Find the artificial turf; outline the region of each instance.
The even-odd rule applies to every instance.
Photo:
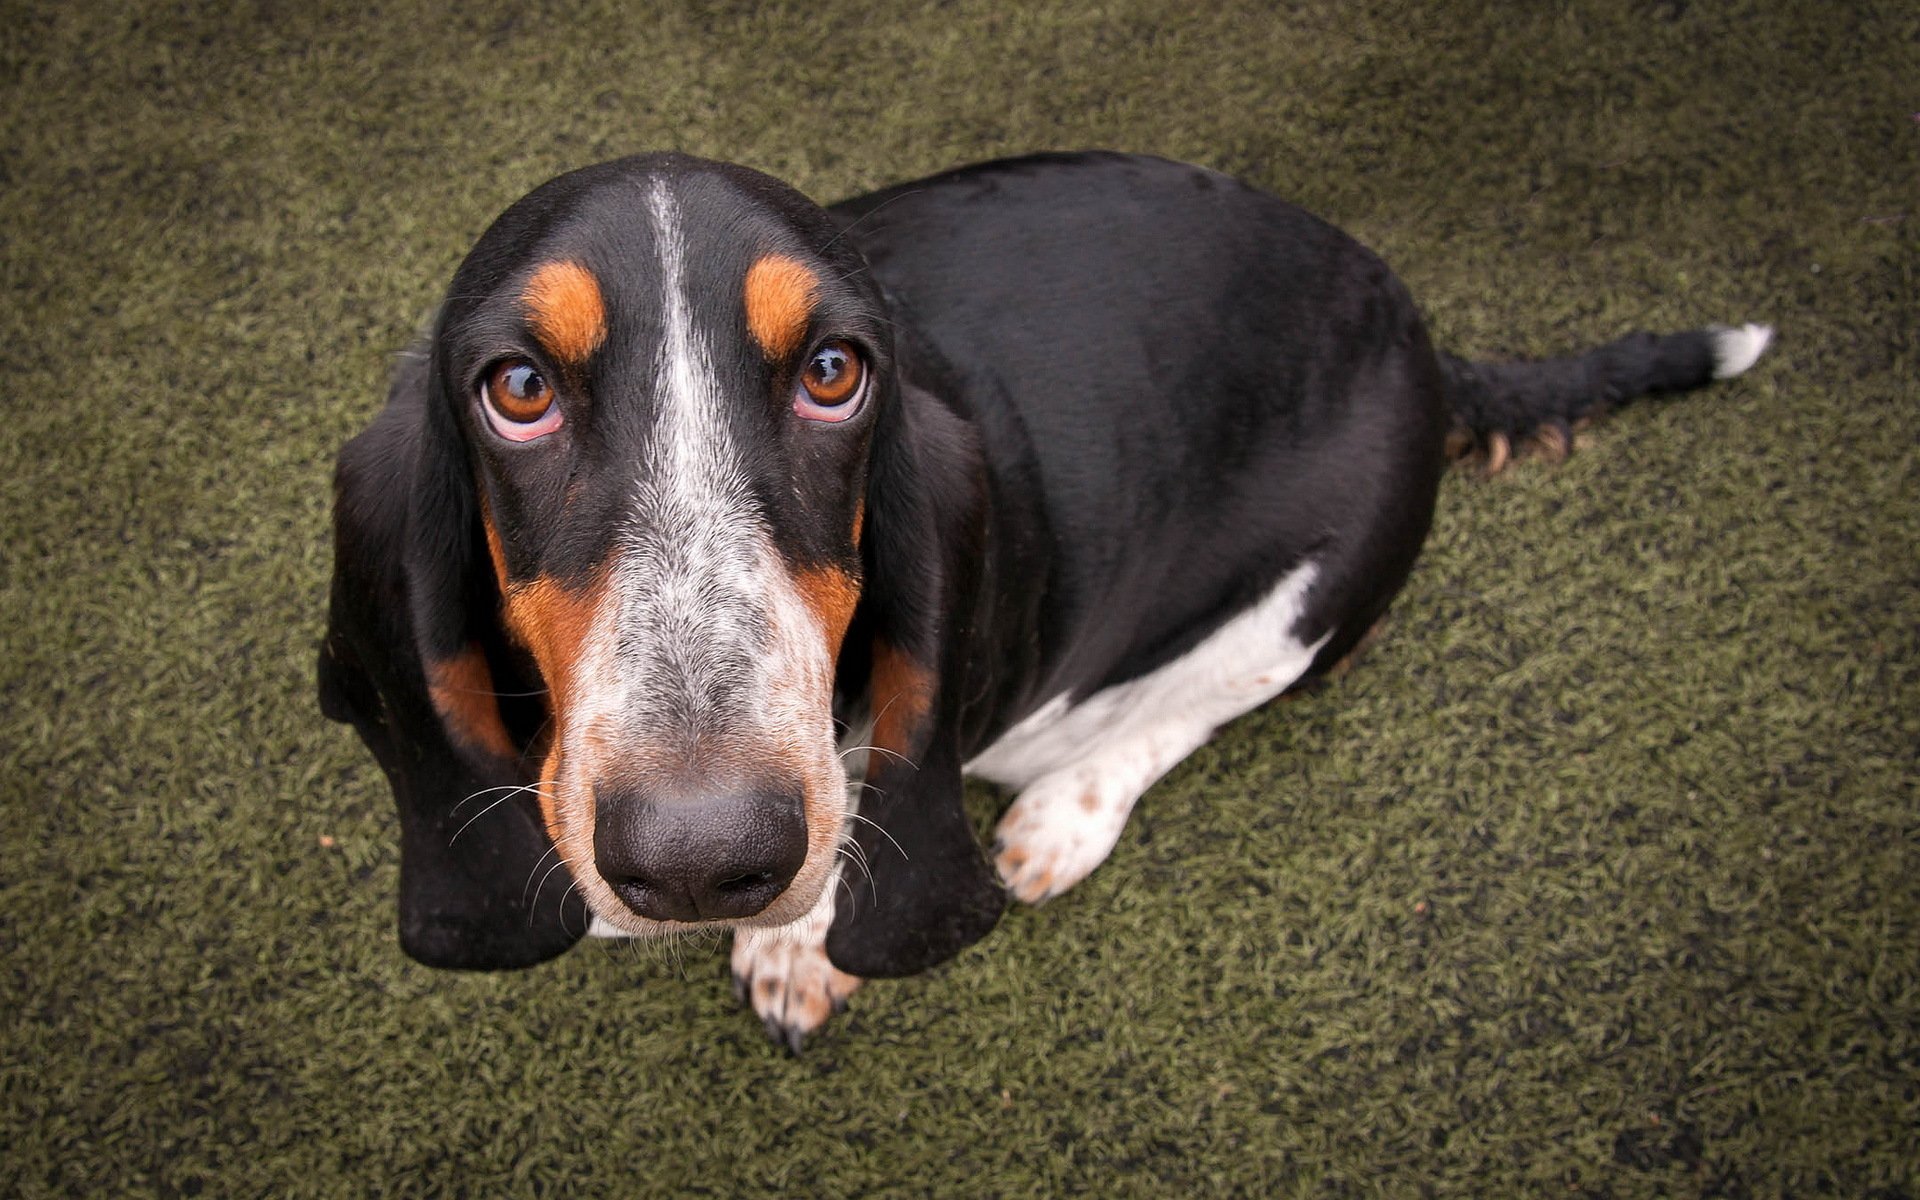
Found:
[[[0,344],[7,432],[0,449],[0,1193],[15,1195],[935,1195],[1920,1196],[1920,299],[1920,11],[1905,3],[1634,1],[1506,4],[1409,0],[1183,3],[293,4],[21,3],[0,4]],[[1769,320],[1780,341],[1751,374],[1706,394],[1620,413],[1565,465],[1449,477],[1433,539],[1377,650],[1346,680],[1240,720],[1150,792],[1108,866],[929,976],[871,986],[797,1059],[777,1049],[729,996],[720,946],[586,947],[528,973],[442,974],[407,961],[392,937],[397,831],[382,776],[348,730],[320,719],[311,674],[327,576],[330,457],[376,410],[387,370],[489,218],[556,171],[643,148],[676,147],[769,169],[823,200],[997,154],[1089,145],[1151,151],[1236,172],[1333,218],[1395,264],[1448,347],[1479,355],[1550,352],[1644,327]]]

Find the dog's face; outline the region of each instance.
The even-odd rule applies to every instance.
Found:
[[[877,412],[891,400],[891,346],[880,295],[825,213],[782,185],[741,169],[658,155],[575,172],[534,191],[495,222],[458,271],[437,328],[432,371],[465,443],[506,630],[530,655],[547,689],[538,798],[552,839],[595,914],[628,933],[650,934],[698,923],[781,925],[807,915],[831,880],[848,807],[832,712],[835,665],[858,599],[866,456]]]

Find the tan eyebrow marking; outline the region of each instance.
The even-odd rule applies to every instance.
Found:
[[[546,263],[535,272],[522,290],[521,299],[536,335],[547,350],[558,359],[572,365],[580,365],[604,342],[607,332],[604,301],[600,287],[592,273],[578,263],[564,260]]]
[[[749,332],[768,360],[779,361],[797,351],[810,322],[820,280],[812,269],[794,259],[771,253],[757,260],[748,271],[742,288]]]

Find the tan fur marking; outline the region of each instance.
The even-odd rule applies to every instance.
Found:
[[[544,825],[550,839],[557,848],[563,845],[563,829],[557,809],[557,782],[560,756],[556,753],[548,753],[543,761],[540,782],[536,793]]]
[[[846,573],[836,568],[824,567],[801,572],[795,579],[795,585],[807,607],[812,611],[828,638],[828,658],[830,662],[837,661],[846,630],[851,620],[860,592],[858,584]]]
[[[1385,631],[1388,618],[1382,617],[1371,626],[1345,655],[1331,666],[1326,673],[1327,679],[1338,679],[1351,671],[1361,656],[1365,654],[1375,644]]]
[[[545,263],[531,277],[520,295],[535,333],[545,347],[557,360],[579,366],[604,342],[607,332],[604,302],[598,282],[584,266],[569,260]]]
[[[484,653],[477,644],[471,644],[450,658],[428,665],[429,691],[433,704],[456,737],[469,746],[500,757],[513,758],[518,752],[501,719],[495,698],[495,689]]]
[[[797,351],[809,325],[820,281],[811,269],[798,261],[781,255],[767,255],[754,263],[745,276],[743,291],[748,330],[769,361],[780,361]]]
[[[1557,463],[1566,460],[1571,450],[1571,446],[1567,433],[1559,427],[1551,425],[1545,425],[1533,432],[1531,445],[1537,455],[1549,462]]]
[[[504,607],[507,629],[533,656],[549,692],[549,703],[557,723],[572,684],[581,646],[586,639],[605,594],[604,574],[581,592],[571,592],[554,579],[544,576],[507,587]]]
[[[547,689],[548,730],[565,729],[565,709],[583,645],[606,594],[606,577],[603,573],[581,592],[570,591],[552,578],[542,576],[518,585],[504,583],[504,565],[490,518],[485,523],[502,579],[504,622],[510,635],[531,654]],[[556,846],[562,846],[562,826],[556,803],[560,754],[551,746],[545,754],[538,793],[543,819]],[[591,828],[591,794],[587,795],[586,827]]]
[[[932,676],[905,654],[885,642],[875,642],[870,689],[870,703],[874,718],[873,742],[884,749],[910,758],[914,749],[915,735],[925,720],[932,704]]]
[[[489,508],[483,500],[481,504],[481,516],[485,538],[498,585],[502,595],[506,594],[508,583],[508,572],[502,543]]]

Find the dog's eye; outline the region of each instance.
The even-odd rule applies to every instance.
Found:
[[[864,392],[865,373],[863,363],[852,346],[843,341],[829,341],[815,351],[802,374],[794,396],[794,409],[801,416],[815,421],[836,422],[847,420],[858,411]]]
[[[534,364],[525,359],[506,359],[493,367],[481,385],[483,406],[492,429],[512,441],[528,441],[557,429],[562,423],[561,410],[555,402],[554,392]]]

